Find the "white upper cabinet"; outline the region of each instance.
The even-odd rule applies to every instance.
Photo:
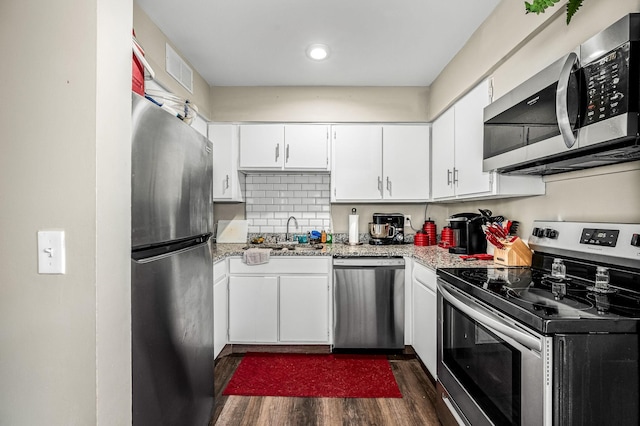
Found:
[[[432,195],[434,199],[446,197],[453,197],[455,194],[453,183],[454,147],[455,142],[454,133],[454,108],[452,107],[443,113],[438,119],[433,122],[432,129],[432,135],[433,139],[432,144]]]
[[[213,198],[214,202],[243,202],[242,187],[244,179],[244,175],[238,172],[238,126],[230,124],[210,124],[208,128],[208,137],[213,145]]]
[[[333,157],[331,182],[332,188],[332,201],[345,200],[355,200],[359,201],[372,200],[378,200],[382,198],[382,126],[376,125],[338,125],[332,127],[333,135],[332,153]]]
[[[528,195],[539,195],[545,193],[545,186],[541,176],[508,176],[482,170],[484,121],[483,116],[484,109],[489,103],[489,81],[483,81],[442,114],[433,124],[432,173],[432,197],[434,201],[446,200],[482,198],[493,198]]]
[[[427,201],[429,197],[429,125],[336,125],[331,128],[333,132],[332,155],[332,202],[360,201],[399,201],[412,202]]]
[[[285,169],[327,170],[329,166],[329,126],[325,125],[312,125],[308,124],[294,125],[284,125],[285,143],[284,166]]]
[[[430,179],[430,127],[426,125],[383,125],[383,168],[384,182],[383,199],[398,201],[425,201],[429,199]]]
[[[328,126],[321,124],[302,124],[298,125],[292,124],[248,124],[240,126],[240,154],[239,169],[244,170],[268,170],[272,171],[281,170],[313,170],[324,171],[328,170],[329,158]]]
[[[271,124],[259,125],[240,125],[240,156],[239,165],[240,169],[268,169],[275,170],[282,168],[284,153],[284,125],[280,124]]]

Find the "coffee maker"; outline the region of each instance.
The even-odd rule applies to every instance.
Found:
[[[399,213],[373,213],[373,221],[369,223],[369,228],[370,238],[369,243],[373,245],[400,244],[404,244],[404,215]]]
[[[450,253],[470,255],[475,254],[486,253],[487,247],[487,243],[485,235],[482,229],[482,216],[475,213],[459,213],[450,216],[448,220],[453,234],[453,245],[449,249]]]

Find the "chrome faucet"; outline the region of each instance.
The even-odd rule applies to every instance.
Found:
[[[286,228],[285,242],[288,242],[289,240],[289,224],[292,218],[294,221],[296,229],[298,229],[298,224],[297,220],[294,216],[290,216],[287,221]]]

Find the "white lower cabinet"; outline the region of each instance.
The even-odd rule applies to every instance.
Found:
[[[267,264],[250,266],[243,263],[241,259],[233,258],[229,260],[229,343],[262,343],[329,344],[330,292],[330,257],[314,258],[302,257],[272,258]]]
[[[227,271],[226,259],[214,263],[214,281],[213,285],[214,309],[214,358],[217,357],[227,343],[228,323],[228,287],[229,279]]]
[[[278,278],[274,276],[266,277],[230,276],[229,281],[229,342],[262,343],[274,343],[278,341]]]
[[[326,343],[328,339],[329,284],[328,277],[324,276],[280,276],[279,301],[279,341],[284,342],[315,342]]]
[[[414,262],[412,283],[413,285],[413,337],[412,344],[414,349],[421,360],[434,378],[437,378],[437,309],[436,285],[437,277],[435,271]]]

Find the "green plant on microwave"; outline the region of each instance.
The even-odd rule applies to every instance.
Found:
[[[546,9],[554,5],[561,0],[533,0],[532,4],[526,1],[525,2],[525,7],[526,13],[535,13],[537,14],[544,13]],[[581,6],[584,0],[569,0],[566,6],[567,13],[566,18],[566,22],[568,26],[572,18]]]

